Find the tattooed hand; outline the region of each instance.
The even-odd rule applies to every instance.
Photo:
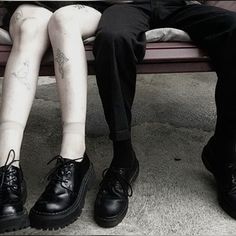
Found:
[[[61,75],[62,80],[64,77],[64,73],[63,68],[66,62],[70,61],[69,60],[64,54],[64,53],[59,50],[61,49],[57,49],[56,54],[55,60],[58,64],[59,68],[59,72]]]

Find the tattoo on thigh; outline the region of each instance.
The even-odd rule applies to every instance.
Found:
[[[29,91],[31,87],[28,79],[29,69],[29,60],[25,60],[27,61],[23,62],[23,66],[22,64],[17,71],[12,73],[12,77],[13,76],[26,86],[26,87]]]
[[[14,17],[13,19],[15,23],[19,21],[19,20],[23,18],[23,14],[22,10],[17,10],[14,14],[13,18]]]
[[[59,72],[61,75],[62,80],[64,77],[64,72],[63,68],[66,62],[67,63],[69,60],[65,55],[60,49],[57,49],[56,54],[55,60],[58,64],[59,68]]]
[[[86,7],[85,5],[80,5],[78,4],[73,6],[79,10],[82,9]]]

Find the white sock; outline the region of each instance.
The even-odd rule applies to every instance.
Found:
[[[15,152],[15,160],[20,160],[20,151],[23,137],[24,127],[20,124],[16,122],[12,121],[7,121],[9,122],[4,122],[0,123],[0,166],[1,166],[5,165],[9,152],[12,148]],[[14,165],[15,166],[19,167],[19,162],[15,162]],[[13,157],[11,157],[9,161],[11,161]]]
[[[60,155],[64,158],[71,159],[75,159],[82,158],[76,161],[82,161],[85,151],[85,123],[73,122],[75,123],[64,123],[63,128],[63,137],[61,151]]]

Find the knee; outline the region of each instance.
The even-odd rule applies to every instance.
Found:
[[[73,24],[76,24],[80,22],[76,20],[72,13],[71,15],[69,10],[63,8],[58,10],[51,16],[48,26],[49,34],[53,32],[61,33],[66,32],[72,29],[72,26],[74,31],[75,27],[73,27]],[[70,33],[72,33],[71,31]]]
[[[122,47],[125,45],[131,45],[132,43],[133,38],[131,34],[130,33],[125,31],[121,31],[117,30],[117,31],[110,29],[104,29],[98,31],[96,37],[96,43],[95,41],[96,46],[103,46],[109,49],[109,47],[115,48]]]
[[[37,11],[33,8],[28,10],[28,6],[22,5],[15,11],[11,19],[10,26],[10,33],[13,38],[20,38],[20,40],[23,36],[24,40],[30,39],[28,40],[33,41],[39,38],[38,37],[38,36],[47,34],[47,26],[50,16],[51,16],[49,11],[45,9],[37,9]],[[27,17],[28,16],[24,17],[24,12],[30,12],[28,11],[32,10],[31,14]]]
[[[47,31],[47,25],[43,23],[38,19],[33,17],[31,18],[32,17],[21,20],[23,21],[19,23],[18,29],[16,33],[20,39],[23,39],[31,42],[39,38],[38,36],[40,35],[44,35]]]
[[[218,27],[222,27],[222,31],[227,32],[231,32],[229,33],[234,32],[235,34],[236,30],[236,14],[232,14],[230,11],[228,14],[224,16],[224,18],[221,23],[222,24],[218,25]]]

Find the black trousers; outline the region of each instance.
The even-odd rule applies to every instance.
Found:
[[[150,19],[151,9],[150,3],[141,3],[137,4],[120,4],[114,5],[106,9],[103,14],[98,28],[94,48],[97,82],[101,99],[102,101],[106,120],[110,130],[110,138],[117,141],[129,139],[131,135],[131,108],[134,100],[136,80],[136,63],[143,59],[145,52],[145,33],[150,27],[149,23]]]
[[[236,136],[236,13],[219,8],[210,6],[198,5],[191,5],[178,8],[169,16],[162,20],[157,18],[152,20],[156,27],[172,27],[184,30],[189,34],[193,41],[197,43],[200,47],[204,48],[208,51],[216,71],[218,78],[215,92],[215,96],[217,111],[217,120],[215,130],[215,136],[220,145],[226,147],[226,150],[235,152]]]
[[[150,13],[149,10],[135,7],[118,6],[114,6],[104,12],[99,28],[94,49],[96,59],[97,81],[104,108],[106,119],[110,129],[111,139],[116,140],[124,140],[130,138],[131,116],[131,108],[135,92],[136,74],[136,63],[142,59],[144,55],[145,45],[144,31],[149,28]],[[186,31],[195,42],[208,51],[214,65],[218,78],[215,95],[217,110],[217,120],[215,134],[218,140],[225,143],[229,143],[236,138],[236,32],[236,13],[210,6],[200,5],[184,5],[182,6],[171,6],[172,13],[165,16],[159,12],[161,9],[152,9],[152,19],[151,23],[152,27],[174,27]]]

